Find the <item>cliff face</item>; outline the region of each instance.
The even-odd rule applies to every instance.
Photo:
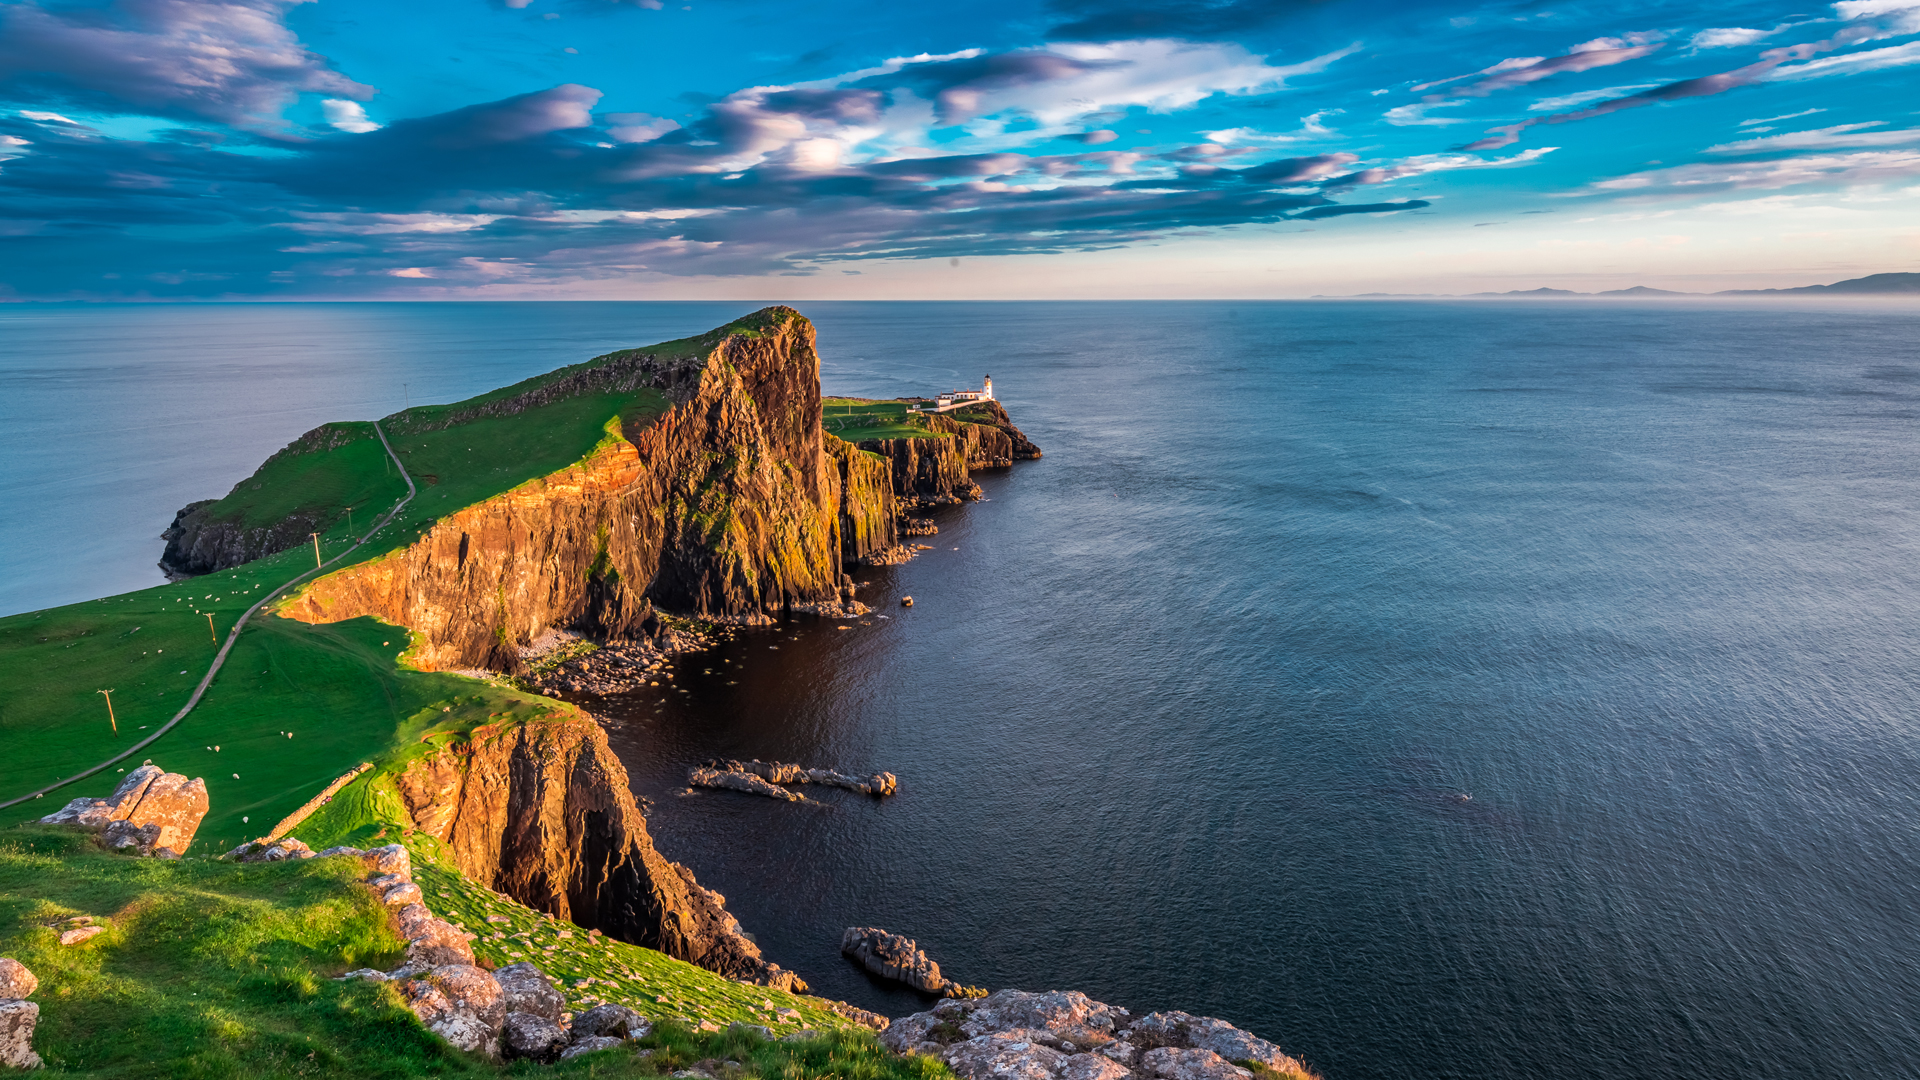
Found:
[[[870,439],[860,442],[860,449],[882,455],[889,463],[893,492],[902,502],[912,507],[951,503],[978,491],[970,476],[963,443],[954,437],[929,438]]]
[[[607,437],[587,460],[437,520],[416,544],[390,555],[318,578],[282,608],[282,616],[323,623],[371,614],[417,631],[414,663],[426,670],[465,667],[518,670],[517,648],[550,626],[570,624],[605,638],[625,637],[649,615],[650,604],[725,621],[763,622],[787,603],[834,598],[841,569],[843,518],[849,515],[874,533],[866,472],[854,465],[850,473],[828,454],[820,424],[818,365],[812,324],[789,308],[762,311],[755,332],[718,335],[700,361],[658,374],[676,405],[638,431],[610,422]],[[843,475],[854,476],[856,500],[848,505]]]
[[[700,887],[691,873],[657,853],[630,792],[627,774],[597,724],[585,718],[479,729],[469,740],[412,762],[395,780],[414,825],[447,844],[459,869],[472,879],[560,919],[666,953],[733,978],[786,989],[805,989],[792,974],[765,960],[724,909],[722,896]]]
[[[898,543],[899,504],[894,492],[891,465],[887,459],[828,435],[826,446],[836,465],[840,499],[839,527],[843,563],[851,564],[873,553],[891,548]]]

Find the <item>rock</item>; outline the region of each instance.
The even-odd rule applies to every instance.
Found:
[[[571,1026],[574,1038],[607,1036],[626,1039],[640,1039],[651,1033],[652,1023],[633,1009],[617,1004],[602,1004],[585,1011],[575,1018]]]
[[[105,928],[100,926],[82,926],[63,931],[59,936],[59,944],[66,946],[81,944],[103,932]]]
[[[728,1030],[744,1032],[755,1036],[764,1041],[772,1041],[774,1037],[773,1032],[765,1026],[742,1023],[737,1021],[729,1024]]]
[[[509,1011],[507,997],[503,988],[492,974],[472,964],[451,964],[432,968],[419,979],[432,986],[444,996],[454,1010],[470,1014],[490,1028],[498,1029]]]
[[[209,807],[204,781],[166,772],[148,763],[128,774],[108,799],[79,798],[41,821],[99,833],[103,847],[132,854],[175,859],[186,851]]]
[[[396,886],[410,883],[409,879],[397,874],[378,874],[367,879],[367,885],[375,891],[382,893]]]
[[[893,774],[884,772],[867,777],[853,776],[828,769],[809,768],[780,762],[742,761],[731,759],[713,759],[695,773],[741,774],[777,785],[814,784],[839,787],[877,796],[891,795],[897,791],[897,779]],[[755,784],[745,788],[725,783],[701,783],[702,787],[732,787],[736,790],[749,790],[761,794],[770,794]],[[689,779],[691,784],[701,782]]]
[[[431,1026],[456,1012],[451,1000],[444,992],[426,980],[410,978],[400,982],[398,989],[405,1004],[424,1025]]]
[[[391,874],[396,875],[403,880],[411,881],[411,866],[410,855],[406,849],[398,844],[392,844],[366,851],[362,857],[371,875]]]
[[[23,963],[11,958],[0,958],[0,999],[24,999],[31,996],[37,990],[38,984],[37,978]]]
[[[760,795],[791,802],[805,801],[804,796],[787,790],[751,774],[704,768],[697,768],[690,771],[688,783],[692,786],[729,790]]]
[[[39,1015],[39,1005],[21,1000],[0,1000],[0,1066],[27,1069],[40,1068],[43,1062],[31,1046]]]
[[[429,918],[421,928],[417,935],[409,937],[406,955],[409,962],[430,967],[473,964],[474,955],[464,933],[452,924],[437,918]]]
[[[546,1063],[554,1062],[568,1045],[568,1035],[553,1018],[529,1012],[512,1011],[507,1013],[502,1036],[502,1048],[507,1058],[521,1058]]]
[[[1112,1041],[1116,1030],[1131,1019],[1126,1010],[1093,1001],[1078,991],[1051,991],[1037,993],[1003,989],[988,996],[974,1005],[955,1010],[966,1016],[960,1027],[971,1036],[1009,1029],[1038,1029],[1085,1050]]]
[[[950,1047],[943,1056],[949,1067],[964,1080],[1056,1080],[1068,1056],[1038,1042],[1027,1031],[1015,1030],[976,1037]]]
[[[1251,1071],[1232,1064],[1212,1050],[1162,1047],[1146,1051],[1141,1058],[1140,1071],[1159,1080],[1253,1080]]]
[[[388,973],[369,968],[363,968],[350,971],[336,978],[336,982],[357,979],[380,982],[389,981],[390,977]]]
[[[862,1009],[844,1002],[828,999],[821,1002],[827,1008],[841,1016],[878,1032],[885,1032],[891,1024],[890,1018]]]
[[[493,973],[505,993],[508,1011],[526,1013],[557,1022],[565,1006],[565,999],[548,978],[532,963],[522,962],[499,969]]]
[[[941,974],[938,964],[930,959],[912,939],[872,927],[848,927],[843,936],[842,953],[860,962],[869,972],[901,982],[929,993],[941,994],[956,986]]]
[[[364,857],[365,853],[363,849],[342,845],[327,848],[316,853],[316,857],[323,857],[346,856],[358,858]]]
[[[381,893],[382,901],[386,906],[396,908],[422,902],[425,896],[416,884],[409,882],[402,882],[391,886]]]
[[[255,841],[242,844],[227,854],[226,858],[233,861],[244,863],[274,862],[315,857],[315,853],[304,842],[288,837],[270,841]]]
[[[1252,1035],[1216,1018],[1201,1017],[1177,1011],[1153,1013],[1131,1025],[1124,1036],[1128,1041],[1143,1048],[1161,1047],[1202,1049],[1212,1051],[1228,1062],[1250,1060],[1259,1062],[1278,1072],[1307,1074],[1308,1070],[1300,1061],[1284,1053],[1276,1044]]]
[[[499,1057],[501,1048],[498,1032],[470,1014],[454,1011],[427,1025],[428,1029],[458,1049],[491,1057]]]
[[[1129,1068],[1108,1055],[1082,1052],[1068,1057],[1061,1067],[1059,1074],[1060,1080],[1121,1080],[1131,1075]]]
[[[558,1056],[561,1061],[585,1054],[618,1047],[624,1044],[622,1039],[609,1036],[591,1036],[581,1037],[577,1036]]]
[[[811,1040],[821,1038],[822,1034],[818,1031],[810,1029],[800,1029],[783,1036],[780,1042],[795,1042]]]

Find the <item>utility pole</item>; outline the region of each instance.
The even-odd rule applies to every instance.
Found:
[[[210,638],[216,646],[218,643],[217,633],[214,628],[213,617],[212,613],[209,612],[205,614],[209,624]]]
[[[346,511],[349,523],[349,527],[350,537],[353,533],[352,514],[351,506],[347,506]]]
[[[111,703],[111,697],[112,689],[96,691],[106,697],[107,705],[109,711],[110,723],[114,732],[117,736],[117,720],[114,715],[113,709]]]
[[[317,531],[310,534],[313,541],[316,560],[316,569],[321,569],[322,564]]]

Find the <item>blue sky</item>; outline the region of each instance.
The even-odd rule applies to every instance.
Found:
[[[1850,0],[1822,5],[1281,0],[987,0],[968,6],[795,0],[313,0],[0,0],[0,295],[13,298],[604,298],[1175,297],[1648,285],[1690,290],[1791,285],[1920,266],[1920,0]]]

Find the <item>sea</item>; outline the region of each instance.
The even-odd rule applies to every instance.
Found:
[[[596,700],[662,850],[719,892],[768,955],[826,994],[898,1017],[931,1000],[872,978],[838,954],[845,928],[871,925],[915,937],[952,979],[989,988],[1074,989],[1127,1008],[1215,1015],[1277,1042],[1332,1080],[1920,1077],[1920,305],[1607,302],[798,303],[818,325],[827,393],[887,398],[977,385],[983,374],[1045,458],[981,474],[984,500],[943,511],[916,560],[856,574],[872,615],[744,631],[676,665],[678,687]],[[314,424],[467,396],[612,349],[697,333],[760,305],[744,303],[467,303],[0,307],[0,613],[30,610],[159,583],[159,532],[185,502],[218,495]],[[804,804],[685,789],[687,768],[717,755],[897,774],[894,798],[810,789]]]

